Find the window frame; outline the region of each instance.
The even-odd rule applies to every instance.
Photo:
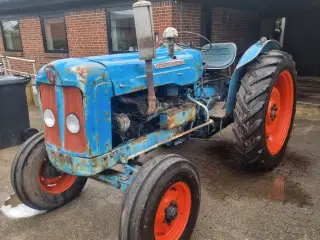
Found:
[[[66,24],[65,17],[64,13],[59,13],[55,14],[52,14],[40,15],[41,29],[43,44],[45,54],[46,53],[65,53],[65,54],[69,53],[68,39],[67,32],[67,28]],[[64,50],[48,50],[47,45],[46,33],[45,30],[44,19],[48,19],[61,18],[61,17],[63,18],[65,31],[66,49]]]
[[[0,21],[0,27],[3,43],[4,48],[5,52],[16,52],[20,53],[23,52],[23,47],[21,35],[20,26],[19,18],[1,18]],[[20,50],[8,49],[7,47],[6,40],[4,34],[3,21],[17,21],[18,23],[19,33],[21,45],[21,49]]]
[[[130,53],[137,52],[139,51],[113,51],[112,46],[112,41],[111,24],[111,13],[114,12],[119,11],[132,10],[132,6],[124,6],[120,7],[109,8],[105,11],[107,11],[106,17],[107,15],[107,32],[108,46],[109,54]]]

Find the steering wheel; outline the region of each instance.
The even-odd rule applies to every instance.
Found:
[[[204,52],[206,52],[212,49],[212,42],[208,39],[202,35],[192,32],[186,31],[185,31],[181,31],[183,32],[179,32],[179,34],[183,33],[192,34],[190,35],[195,35],[205,40],[210,46],[209,48],[206,48],[194,46],[192,41],[188,44],[179,43],[175,42],[177,45],[183,48],[189,48],[198,50]]]

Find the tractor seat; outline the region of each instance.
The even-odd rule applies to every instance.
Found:
[[[201,52],[202,60],[204,63],[204,69],[210,70],[211,69],[224,69],[229,67],[234,61],[236,56],[237,48],[235,44],[233,43],[213,43],[211,49],[207,51],[203,51]],[[210,48],[210,44],[206,44],[202,49],[205,50]]]

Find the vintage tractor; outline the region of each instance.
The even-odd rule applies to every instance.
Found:
[[[16,193],[25,204],[35,209],[52,210],[69,202],[80,194],[88,178],[99,180],[120,189],[125,195],[122,207],[119,236],[120,240],[164,240],[189,239],[195,226],[200,206],[200,183],[196,168],[187,160],[177,155],[165,155],[156,157],[144,163],[138,157],[162,145],[171,146],[182,143],[190,138],[208,139],[233,122],[235,146],[239,153],[239,162],[249,168],[259,170],[270,170],[280,163],[283,158],[294,120],[296,96],[296,75],[295,64],[290,55],[280,50],[279,42],[263,38],[247,50],[239,61],[231,77],[223,71],[232,65],[236,56],[236,46],[232,43],[207,44],[199,50],[191,43],[186,45],[179,42],[177,29],[167,28],[163,35],[164,43],[155,51],[151,3],[146,1],[138,1],[133,5],[139,53],[132,53],[59,60],[44,66],[38,73],[36,83],[44,125],[44,132],[35,135],[23,144],[16,156],[12,168],[12,184]]]

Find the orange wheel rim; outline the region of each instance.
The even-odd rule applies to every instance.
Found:
[[[285,70],[286,71],[281,72],[276,81],[271,93],[266,118],[266,128],[265,126],[267,148],[272,155],[279,153],[283,146],[288,135],[291,123],[293,110],[294,98],[294,88],[292,76],[289,71]]]
[[[176,240],[180,238],[183,233],[188,221],[190,215],[191,207],[191,193],[190,189],[186,183],[182,182],[177,182],[170,187],[165,193],[161,200],[157,210],[155,219],[154,228],[154,234],[156,240]]]
[[[50,194],[54,194],[55,195],[63,193],[71,187],[75,181],[77,177],[72,175],[66,174],[58,171],[48,160],[44,160],[41,164],[38,171],[38,182],[42,190]]]

